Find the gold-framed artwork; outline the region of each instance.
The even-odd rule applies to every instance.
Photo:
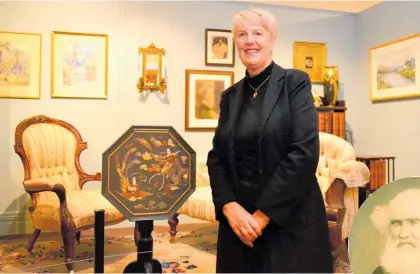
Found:
[[[80,33],[55,31],[52,33],[51,70],[51,97],[56,98],[103,99],[107,99],[108,69],[108,35],[104,34]]]
[[[326,63],[326,43],[309,42],[299,41],[294,41],[293,62],[293,67],[300,70],[305,71],[310,76],[311,82],[316,83],[321,83],[325,80],[323,79]]]
[[[419,67],[415,65],[420,58],[420,34],[416,34],[370,48],[370,98],[372,102],[416,97],[420,97],[420,74]]]
[[[40,99],[41,79],[41,61],[42,39],[41,34],[32,33],[14,32],[0,31],[0,98],[29,99]]]
[[[235,47],[231,30],[215,29],[211,29],[207,28],[205,31],[205,66],[215,66],[234,67],[235,63]]]
[[[220,111],[219,106],[222,92],[234,83],[234,71],[202,70],[194,70],[186,69],[186,91],[185,114],[185,131],[213,131],[217,126]]]

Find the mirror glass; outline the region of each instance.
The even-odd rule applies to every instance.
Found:
[[[158,84],[158,80],[159,62],[159,55],[157,54],[152,54],[148,53],[145,57],[145,70],[144,75],[145,79],[144,80],[146,84]]]

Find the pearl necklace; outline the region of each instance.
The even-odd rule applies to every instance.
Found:
[[[272,76],[270,75],[256,88],[255,88],[250,84],[248,83],[249,86],[254,90],[253,97],[254,98],[256,98],[257,97],[259,88]]]

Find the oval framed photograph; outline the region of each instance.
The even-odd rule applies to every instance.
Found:
[[[396,180],[383,186],[372,194],[368,198],[359,209],[356,215],[350,231],[349,240],[349,259],[352,270],[354,274],[365,273],[379,274],[392,273],[418,273],[420,266],[420,177],[409,177]]]

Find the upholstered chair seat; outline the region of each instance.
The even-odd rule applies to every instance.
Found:
[[[67,208],[74,222],[76,230],[82,230],[85,228],[90,228],[94,222],[94,215],[91,213],[97,210],[104,210],[105,223],[113,223],[117,222],[123,218],[122,214],[98,191],[90,190],[78,190],[66,193]],[[51,197],[42,200],[32,212],[32,223],[35,228],[45,231],[61,231],[60,200],[56,197]]]

